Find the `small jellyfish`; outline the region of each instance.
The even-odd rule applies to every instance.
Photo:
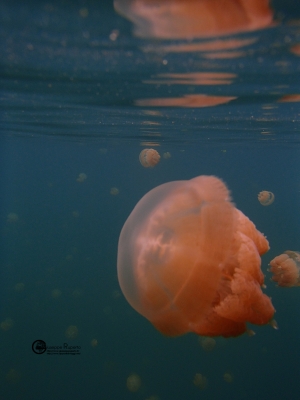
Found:
[[[101,148],[100,147],[99,152],[101,155],[105,155],[106,154],[108,150],[105,148]]]
[[[12,212],[8,214],[7,217],[7,222],[10,223],[14,223],[18,222],[19,218],[18,214],[17,214],[13,212]]]
[[[83,290],[82,290],[78,288],[77,288],[73,290],[72,293],[72,297],[75,298],[81,298],[83,294]]]
[[[171,156],[170,152],[165,152],[164,154],[163,152],[163,157],[164,159],[168,159],[172,157]]]
[[[152,149],[145,149],[143,150],[142,150],[139,156],[139,160],[143,167],[144,166],[145,168],[154,167],[160,160],[160,156],[158,152],[156,150]]]
[[[6,381],[12,384],[16,384],[20,381],[21,377],[21,375],[19,371],[13,368],[9,370],[5,376]]]
[[[69,339],[75,339],[78,335],[78,330],[77,326],[74,325],[70,325],[66,330],[65,332],[65,336]]]
[[[115,187],[112,187],[110,190],[110,194],[115,196],[119,194],[119,189]]]
[[[300,253],[295,251],[291,251],[287,250],[282,254],[276,257],[270,261],[270,270],[273,274],[272,280],[277,282],[278,286],[287,287],[300,286],[300,278],[299,274],[300,270]]]
[[[56,299],[60,298],[62,293],[61,290],[57,289],[53,289],[55,290],[52,290],[51,295],[54,299]]]
[[[17,283],[14,287],[14,290],[17,292],[22,292],[24,290],[25,286],[25,284],[21,282]]]
[[[208,381],[206,377],[199,373],[196,373],[193,380],[194,385],[198,387],[202,390],[206,388],[208,383]]]
[[[140,389],[141,385],[141,379],[137,374],[133,373],[127,378],[126,385],[129,391],[133,392],[137,392]]]
[[[264,206],[266,206],[271,205],[274,201],[275,197],[273,193],[269,191],[261,191],[258,195],[258,199],[260,203]]]
[[[98,343],[98,340],[94,338],[94,339],[91,340],[91,346],[93,347],[97,347]]]
[[[0,323],[0,326],[1,330],[6,331],[10,330],[13,327],[14,323],[12,319],[10,318],[6,318],[5,320]]]
[[[229,372],[225,372],[227,373],[224,373],[223,377],[224,381],[228,383],[232,383],[234,379],[233,374]]]
[[[215,348],[216,344],[216,340],[210,337],[200,337],[199,340],[200,343],[202,348],[206,351],[209,352],[213,350]]]
[[[87,175],[84,173],[80,173],[77,178],[77,180],[76,178],[77,182],[82,183],[87,179]]]

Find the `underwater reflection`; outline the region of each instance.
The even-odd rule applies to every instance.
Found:
[[[204,37],[217,36],[241,32],[251,31],[264,28],[271,25],[273,20],[273,12],[269,4],[269,0],[190,0],[186,1],[178,0],[168,0],[164,1],[154,0],[114,0],[114,7],[117,12],[132,22],[134,27],[133,31],[135,36],[146,38],[175,39],[188,39]]]
[[[143,53],[153,53],[153,56],[171,53],[193,53],[205,60],[212,60],[235,59],[251,55],[251,50],[246,47],[258,41],[260,37],[236,37],[220,38],[220,36],[245,32],[251,32],[274,25],[273,20],[273,13],[268,0],[189,0],[184,2],[180,0],[114,0],[114,9],[121,15],[133,23],[133,34],[138,37],[149,39],[161,39],[161,41],[141,43]],[[159,95],[136,99],[134,105],[141,107],[180,107],[189,108],[210,107],[227,103],[237,98],[231,94],[222,95],[209,92],[191,93],[191,86],[188,92],[182,93],[167,97]],[[159,90],[160,85],[192,85],[196,87],[202,85],[228,85],[236,82],[238,76],[230,71],[210,71],[168,72],[155,75],[142,83],[155,85],[155,90]],[[163,59],[163,65],[167,65],[168,61]],[[167,40],[174,40],[168,43]]]

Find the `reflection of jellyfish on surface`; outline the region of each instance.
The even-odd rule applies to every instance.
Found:
[[[132,392],[136,392],[140,389],[141,385],[141,379],[137,374],[133,373],[127,379],[126,383],[128,390]]]
[[[299,277],[300,269],[300,253],[295,251],[291,251],[287,250],[282,254],[274,258],[270,263],[270,270],[273,274],[272,280],[277,282],[278,286],[287,287],[300,286],[300,275]]]
[[[261,191],[258,195],[258,199],[260,203],[264,206],[266,206],[270,205],[274,202],[275,198],[274,194],[272,192],[268,191]]]
[[[124,295],[133,308],[149,320],[161,333],[171,336],[192,332],[205,336],[238,336],[247,330],[246,322],[259,325],[266,324],[273,319],[274,309],[269,297],[262,293],[261,287],[264,282],[264,276],[260,268],[261,262],[260,255],[269,250],[268,242],[251,221],[231,203],[229,193],[224,183],[216,177],[208,176],[200,176],[188,181],[175,181],[158,186],[145,195],[136,206],[125,223],[120,234],[118,250],[118,279]]]
[[[77,180],[76,178],[77,182],[82,183],[87,179],[87,175],[84,173],[80,173],[77,178]]]
[[[150,167],[154,167],[160,160],[160,156],[158,152],[156,150],[152,149],[145,149],[140,152],[139,159],[140,163],[146,168]]]
[[[145,37],[151,37],[167,39],[194,38],[228,34],[236,32],[250,31],[263,28],[272,24],[273,13],[269,6],[269,0],[191,0],[187,1],[179,0],[158,1],[148,0],[114,0],[114,7],[116,11],[134,23],[134,32],[136,36]]]

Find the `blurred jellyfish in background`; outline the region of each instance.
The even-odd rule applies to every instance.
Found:
[[[14,287],[14,290],[17,292],[22,292],[24,290],[25,286],[26,285],[22,282],[17,283]]]
[[[199,340],[200,343],[202,348],[206,351],[209,352],[213,350],[215,348],[216,344],[216,340],[210,337],[200,337]]]
[[[57,299],[61,297],[62,293],[63,292],[59,289],[55,289],[53,290],[52,290],[51,294],[52,298]]]
[[[77,180],[76,178],[77,182],[82,183],[87,179],[87,175],[84,173],[80,173],[77,178]]]
[[[119,194],[119,192],[120,192],[118,188],[114,187],[113,186],[110,190],[110,194],[115,196]]]
[[[227,373],[224,373],[223,377],[224,381],[228,383],[232,383],[234,379],[233,374],[229,372],[225,372]]]
[[[196,373],[193,380],[194,385],[201,389],[202,390],[206,388],[208,384],[208,380],[205,376],[200,373]]]
[[[20,381],[21,377],[21,373],[17,370],[13,368],[11,368],[7,373],[5,376],[5,380],[9,383],[12,384],[16,384]]]
[[[14,223],[18,222],[19,218],[18,214],[13,212],[12,212],[8,214],[7,217],[7,223]]]
[[[73,339],[77,338],[78,334],[78,330],[77,326],[73,325],[71,325],[66,329],[65,334],[65,336],[69,339]]]
[[[134,373],[127,377],[126,385],[129,391],[133,392],[137,392],[140,389],[141,385],[141,378],[136,374]]]
[[[6,331],[10,330],[14,325],[14,323],[12,319],[10,318],[6,318],[5,320],[0,323],[0,326],[1,330]]]
[[[98,343],[98,340],[94,338],[95,339],[90,340],[92,341],[90,342],[92,347],[97,347]]]

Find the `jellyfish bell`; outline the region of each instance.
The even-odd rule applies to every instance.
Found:
[[[216,344],[216,340],[210,337],[200,337],[199,340],[201,346],[205,351],[209,352],[211,351],[215,348]]]
[[[266,206],[270,205],[274,202],[275,198],[274,194],[272,192],[268,191],[261,191],[258,195],[258,199],[260,203],[264,206]]]
[[[205,376],[200,373],[196,373],[193,380],[194,385],[198,387],[202,390],[206,388],[208,384],[208,380]]]
[[[8,214],[7,217],[7,222],[10,223],[15,223],[19,221],[19,217],[17,213],[12,212]]]
[[[279,286],[283,287],[287,287],[300,286],[300,253],[296,251],[291,251],[287,250],[282,254],[276,257],[270,261],[270,270],[273,274],[272,280],[276,282]]]
[[[119,190],[117,187],[112,187],[110,190],[110,194],[115,196],[119,194],[120,191]]]
[[[65,336],[69,339],[75,339],[78,335],[78,331],[79,333],[77,326],[73,325],[71,325],[66,329],[65,334]]]
[[[117,267],[120,286],[125,297],[134,309],[144,316],[163,334],[173,336],[191,332],[204,336],[237,336],[247,331],[247,322],[259,325],[267,324],[272,318],[275,311],[270,299],[261,290],[264,281],[264,277],[260,268],[261,262],[260,255],[269,250],[268,241],[248,218],[231,203],[228,189],[220,179],[212,176],[200,176],[190,180],[170,182],[159,186],[147,193],[138,203],[123,226],[119,239]]]
[[[140,163],[146,168],[153,167],[160,161],[160,156],[158,152],[154,149],[145,149],[140,152],[139,159]]]
[[[141,378],[136,374],[134,373],[129,376],[128,377],[126,381],[126,385],[129,391],[133,392],[137,392],[140,389],[141,385]]]
[[[80,173],[77,178],[77,180],[76,178],[77,182],[82,183],[87,179],[87,175],[84,173]]]
[[[234,377],[232,373],[231,372],[228,372],[224,373],[223,377],[224,381],[228,383],[232,383],[234,379]]]

